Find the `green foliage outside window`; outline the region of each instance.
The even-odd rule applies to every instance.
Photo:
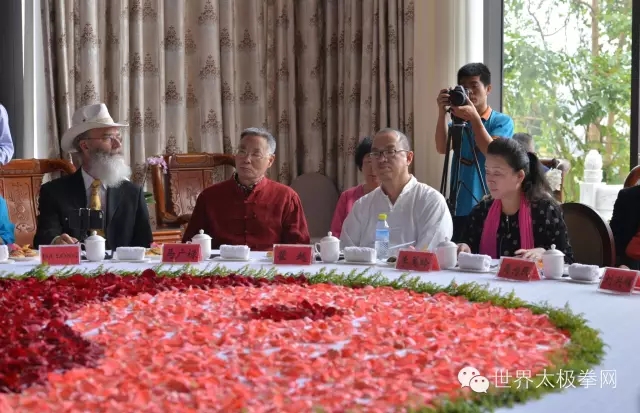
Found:
[[[610,184],[622,184],[629,171],[630,146],[631,38],[632,0],[504,0],[504,49],[503,110],[515,120],[515,132],[529,132],[534,138],[540,156],[569,159],[572,167],[565,181],[565,201],[579,201],[579,182],[583,175],[585,154],[591,149],[597,149],[603,157],[605,181]]]

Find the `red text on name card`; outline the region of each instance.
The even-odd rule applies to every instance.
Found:
[[[396,269],[414,271],[439,271],[440,269],[437,257],[434,253],[424,251],[408,250],[404,249],[399,252],[396,264]]]
[[[197,263],[203,260],[202,259],[201,248],[199,244],[193,243],[185,244],[187,243],[169,243],[163,245],[162,254],[162,263]]]
[[[56,265],[76,265],[80,264],[81,256],[80,244],[74,244],[72,245],[42,245],[39,249],[42,264],[53,266]]]
[[[631,294],[635,287],[640,273],[638,271],[615,268],[606,268],[602,279],[599,285],[599,290],[611,291],[621,293]]]
[[[274,264],[303,265],[311,265],[314,259],[313,246],[306,245],[275,244],[273,251],[273,260]]]
[[[519,281],[534,281],[541,280],[537,266],[535,262],[527,259],[508,257],[503,257],[497,276],[501,278]]]

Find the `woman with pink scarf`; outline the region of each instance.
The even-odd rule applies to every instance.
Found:
[[[497,138],[488,147],[485,166],[487,183],[491,197],[485,197],[470,213],[467,227],[458,251],[487,255],[495,259],[505,256],[514,256],[537,261],[541,259],[543,253],[552,246],[565,254],[565,262],[573,263],[573,255],[560,205],[553,199],[542,170],[542,166],[534,153],[528,152],[517,142],[511,139]]]

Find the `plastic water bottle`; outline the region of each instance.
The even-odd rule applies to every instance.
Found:
[[[375,245],[376,255],[377,260],[386,260],[388,257],[389,240],[390,236],[389,227],[386,221],[388,215],[384,214],[378,214],[378,221],[376,227]]]

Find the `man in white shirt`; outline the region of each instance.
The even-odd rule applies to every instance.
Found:
[[[414,241],[416,249],[433,249],[447,238],[451,239],[453,231],[452,219],[445,199],[438,191],[423,183],[418,182],[414,176],[409,173],[409,168],[414,156],[408,139],[403,133],[386,127],[375,135],[370,155],[374,172],[379,178],[381,186],[358,200],[345,220],[340,240],[343,246],[375,247],[375,231],[379,213],[386,213],[390,232],[390,247]]]
[[[11,134],[9,126],[9,121],[8,114],[4,106],[0,104],[0,164],[4,165],[10,162],[14,154],[14,148]]]

